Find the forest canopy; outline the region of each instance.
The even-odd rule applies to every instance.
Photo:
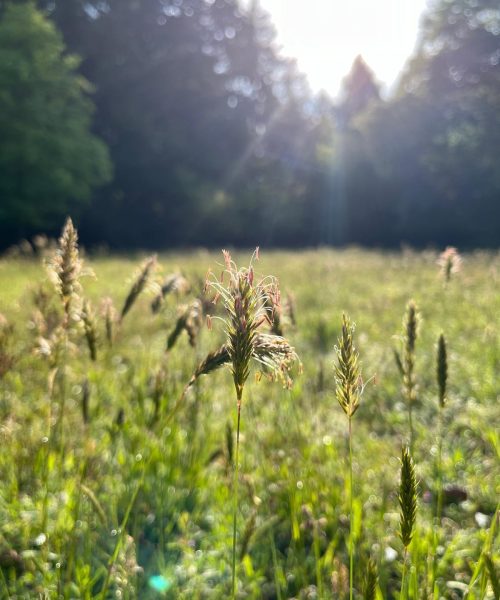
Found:
[[[360,244],[373,246],[424,245],[498,246],[500,214],[500,113],[500,10],[493,0],[436,0],[424,16],[419,44],[391,98],[383,99],[375,76],[360,56],[355,60],[338,99],[312,93],[294,61],[279,54],[270,17],[255,0],[246,4],[233,0],[41,0],[37,3],[0,0],[0,231],[2,247],[43,230],[54,234],[68,213],[78,220],[83,242],[121,248],[232,244],[242,246],[254,245],[299,246]]]

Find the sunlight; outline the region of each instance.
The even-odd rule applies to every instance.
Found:
[[[299,68],[308,76],[309,82],[314,91],[324,90],[333,95],[339,92],[342,79],[348,72],[356,56],[361,54],[380,82],[388,88],[393,84],[414,48],[418,33],[419,18],[426,5],[426,0],[343,0],[310,0],[303,2],[284,0],[261,0],[261,6],[270,13],[277,32],[277,38],[284,55],[297,58]]]

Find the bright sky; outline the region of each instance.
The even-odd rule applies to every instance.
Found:
[[[343,78],[349,71],[356,56],[360,54],[374,72],[378,81],[389,86],[394,82],[414,48],[417,39],[419,19],[426,5],[426,0],[261,0],[261,6],[270,13],[278,35],[278,41],[284,55],[296,58],[301,71],[307,75],[313,91],[325,90],[335,96],[338,92]]]

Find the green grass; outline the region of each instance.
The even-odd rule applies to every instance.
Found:
[[[465,597],[468,584],[474,582],[467,598],[494,598],[484,549],[498,569],[498,532],[492,527],[500,489],[498,424],[500,279],[498,253],[466,254],[461,270],[444,288],[434,253],[349,251],[264,252],[256,266],[257,275],[277,275],[284,298],[289,290],[295,297],[297,325],[284,330],[303,363],[303,373],[295,373],[292,390],[250,375],[243,398],[237,551],[239,599],[349,598],[349,534],[354,542],[354,598],[361,598],[369,556],[376,560],[379,576],[378,598],[398,598],[401,583],[403,548],[400,538],[398,495],[401,447],[408,436],[408,411],[392,349],[401,351],[402,320],[408,300],[414,298],[422,317],[416,349],[417,398],[413,407],[413,453],[419,486],[416,528],[409,550],[412,568],[406,575],[409,598],[432,598],[436,598],[459,599]],[[236,411],[232,378],[228,368],[200,378],[173,417],[171,412],[198,363],[225,339],[220,322],[214,319],[212,332],[203,327],[196,348],[190,348],[185,332],[167,356],[164,351],[167,337],[176,322],[178,307],[195,296],[168,296],[160,314],[151,314],[152,290],[141,294],[118,330],[113,348],[106,347],[103,318],[97,321],[99,338],[96,363],[91,362],[83,331],[74,334],[66,356],[54,363],[34,352],[36,341],[32,290],[48,278],[39,260],[5,259],[0,260],[0,311],[14,328],[0,344],[0,351],[15,360],[0,382],[0,598],[102,598],[105,586],[109,598],[221,599],[231,595],[232,511],[232,465],[229,457],[228,424],[234,441]],[[333,364],[344,311],[356,323],[355,342],[367,385],[354,422],[353,524],[349,525],[349,444],[345,416],[336,401]],[[98,315],[100,298],[110,295],[119,311],[141,257],[96,257],[85,258],[96,277],[82,279],[83,295],[90,298]],[[443,331],[448,345],[448,400],[443,412],[442,483],[468,495],[465,501],[445,491],[441,524],[433,523],[438,482],[436,463],[439,406],[435,363],[437,339]],[[196,286],[210,268],[221,271],[222,255],[194,252],[159,256],[163,276],[179,270]],[[63,449],[55,433],[63,391],[65,395]],[[84,380],[89,379],[89,424],[82,422]],[[154,423],[154,393],[160,400],[160,418]],[[237,253],[236,262],[248,265],[250,253]],[[60,311],[60,301],[54,293],[51,306]]]

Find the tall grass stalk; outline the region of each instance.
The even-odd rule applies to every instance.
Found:
[[[254,276],[253,260],[258,258],[258,248],[252,257],[248,268],[238,268],[227,251],[223,251],[225,268],[220,279],[209,273],[206,286],[216,292],[214,302],[222,299],[226,315],[223,319],[226,331],[227,341],[226,345],[216,353],[212,353],[198,368],[190,383],[196,380],[199,375],[204,374],[228,362],[231,366],[236,399],[237,415],[236,442],[233,485],[233,529],[232,552],[232,578],[231,591],[233,600],[237,592],[236,567],[236,544],[238,501],[240,429],[243,391],[250,372],[250,362],[253,357],[266,368],[277,374],[288,383],[289,379],[286,375],[290,362],[296,358],[295,352],[282,337],[259,334],[258,329],[263,324],[272,322],[266,302],[268,294],[279,297],[276,280],[270,276],[256,283]],[[228,278],[228,283],[224,284],[224,278]]]
[[[225,364],[230,364],[236,397],[237,420],[236,425],[236,444],[233,485],[233,534],[231,576],[231,590],[232,598],[236,597],[237,590],[236,575],[236,540],[238,513],[238,497],[241,409],[244,387],[250,373],[250,362],[253,358],[279,378],[288,385],[291,381],[287,374],[291,364],[297,357],[292,347],[280,336],[259,334],[259,327],[265,323],[272,323],[272,314],[266,304],[266,298],[271,294],[274,298],[279,298],[278,284],[273,277],[268,277],[256,282],[253,267],[253,261],[258,258],[258,249],[254,252],[248,268],[238,269],[229,252],[223,250],[225,268],[220,279],[209,272],[205,286],[215,292],[214,303],[221,299],[225,310],[225,316],[222,320],[225,326],[227,341],[218,351],[210,353],[197,369],[185,391],[193,384],[200,375],[207,374]],[[224,284],[224,278],[228,278],[228,283]]]
[[[438,487],[437,491],[436,514],[437,525],[439,525],[441,520],[443,499],[443,484],[442,461],[443,414],[443,411],[446,403],[447,385],[448,372],[447,355],[447,347],[445,338],[442,333],[438,340],[437,350],[436,371],[439,394],[438,441],[437,464]]]
[[[350,514],[349,557],[349,599],[353,599],[354,559],[353,520],[354,516],[353,505],[353,484],[352,419],[359,406],[360,398],[363,390],[360,367],[358,361],[359,355],[353,344],[353,335],[355,327],[344,313],[342,325],[342,334],[335,349],[337,356],[337,364],[335,365],[336,395],[338,402],[348,418],[349,450],[349,480]]]
[[[67,390],[67,367],[69,347],[69,338],[73,314],[79,312],[80,298],[79,294],[81,290],[80,279],[82,268],[82,263],[79,256],[78,241],[78,233],[69,217],[65,223],[59,240],[57,249],[49,265],[49,275],[55,286],[62,303],[64,313],[63,320],[58,329],[55,341],[56,354],[61,363],[57,364],[60,384],[60,402],[58,420],[56,429],[60,451],[61,474],[64,466],[64,421]]]
[[[436,376],[438,387],[438,416],[437,437],[436,474],[437,480],[436,484],[435,517],[435,526],[432,531],[432,556],[431,587],[433,590],[436,584],[438,555],[437,554],[437,549],[439,541],[439,529],[441,524],[443,500],[443,477],[442,456],[443,434],[443,414],[446,401],[446,391],[448,371],[447,362],[447,352],[446,341],[442,333],[438,339],[436,357]]]

